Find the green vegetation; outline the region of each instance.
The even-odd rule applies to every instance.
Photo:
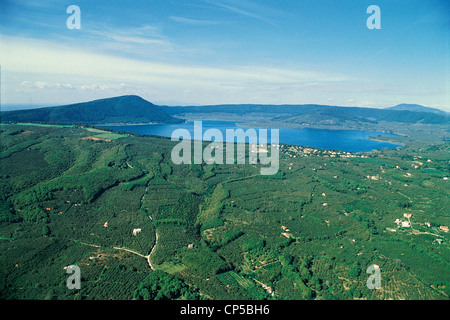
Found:
[[[57,126],[62,123],[71,124],[75,123],[91,125],[109,124],[140,123],[179,123],[186,119],[208,119],[215,118],[234,121],[239,118],[241,122],[255,123],[256,118],[258,123],[282,125],[292,127],[312,126],[330,128],[365,128],[384,123],[421,124],[446,125],[450,123],[450,116],[441,110],[415,105],[400,105],[395,107],[382,109],[353,107],[342,107],[326,105],[254,105],[250,104],[176,107],[158,106],[147,101],[138,96],[128,95],[62,106],[0,112],[0,118],[3,123],[10,122],[24,124],[30,123]],[[109,139],[106,134],[103,138]]]
[[[50,107],[2,112],[0,114],[2,122],[14,122],[25,123],[29,122],[52,123],[72,123],[95,124],[128,123],[177,123],[182,121],[169,115],[157,106],[137,96],[129,95],[91,101],[63,106]]]
[[[199,299],[199,293],[194,291],[181,280],[174,276],[161,271],[156,271],[149,274],[139,285],[134,294],[133,298],[137,300],[156,300],[179,299],[181,298],[189,300],[195,300]]]
[[[441,139],[443,131],[437,126],[425,133],[416,126],[403,137],[395,138],[406,146],[398,150],[383,150],[365,154],[332,153],[321,150],[314,152],[302,147],[282,145],[280,152],[280,174],[273,176],[259,176],[259,165],[174,165],[169,158],[174,143],[168,139],[110,132],[102,129],[78,126],[46,126],[26,124],[3,124],[0,132],[0,299],[335,299],[449,299],[450,290],[450,234],[440,227],[450,225],[449,159],[450,143]],[[69,290],[66,286],[67,275],[64,268],[74,263],[81,268],[81,290]],[[368,265],[377,264],[381,269],[381,290],[371,290],[366,286]],[[82,139],[89,136],[102,139]]]
[[[328,127],[333,126],[337,126],[341,127],[346,126],[350,127],[372,125],[382,122],[416,124],[414,123],[429,124],[448,125],[450,121],[450,116],[441,110],[422,107],[421,109],[399,108],[388,108],[384,109],[353,107],[342,107],[326,105],[316,105],[312,104],[304,105],[261,105],[243,104],[241,105],[222,105],[200,106],[178,107],[160,107],[168,114],[190,119],[213,119],[236,121],[238,118],[242,122],[254,123],[256,118],[261,123],[274,123],[295,126],[304,125],[323,126]]]

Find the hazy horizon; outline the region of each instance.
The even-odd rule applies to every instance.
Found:
[[[88,101],[81,101],[68,104],[0,104],[0,111],[9,111],[24,110],[42,108],[51,107],[55,107],[79,103],[90,102]],[[174,104],[166,103],[156,103],[152,101],[148,101],[158,106],[177,107],[185,107],[196,106],[203,107],[212,106],[213,104],[201,104],[196,105],[188,104],[180,104],[172,103]],[[351,106],[333,105],[332,106],[348,108],[357,107],[365,108],[382,109],[393,107],[398,105],[379,106],[367,107],[363,107],[355,105]],[[245,103],[234,103],[220,104],[221,103],[213,105],[234,105],[247,104]],[[284,104],[261,104],[255,103],[250,105],[268,105],[281,106]],[[314,105],[324,105],[320,104],[309,103],[307,104],[297,103],[288,105],[307,105],[309,104]],[[448,111],[438,108],[434,108],[444,111],[448,112]],[[414,104],[412,103],[400,103],[403,104]],[[98,99],[104,99],[103,97]],[[419,106],[428,107],[421,105]]]

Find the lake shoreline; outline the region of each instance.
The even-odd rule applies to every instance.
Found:
[[[368,136],[367,138],[373,141],[385,143],[390,143],[395,145],[399,145],[399,147],[404,147],[405,145],[405,143],[400,142],[391,140],[389,139],[384,140],[379,137],[383,137],[379,135],[377,136]],[[403,135],[401,135],[395,134],[400,137]]]
[[[403,146],[398,143],[393,141],[389,141],[389,135],[395,135],[391,133],[370,130],[328,129],[324,129],[307,127],[305,128],[279,128],[279,143],[302,146],[307,146],[329,150],[340,150],[350,152],[370,152],[375,150],[390,149],[395,149]],[[172,124],[134,124],[130,125],[122,124],[119,126],[111,126],[103,125],[100,127],[121,131],[128,131],[142,135],[149,135],[170,138],[175,130],[180,129],[184,130],[189,136],[189,138],[194,136],[194,120],[182,123]],[[222,133],[222,137],[216,137],[213,139],[225,140],[224,138],[228,129],[235,130],[240,129],[246,132],[246,128],[256,128],[247,126],[247,124],[241,122],[221,120],[202,120],[202,139],[205,131],[209,129],[217,129]],[[271,143],[269,136],[267,143]],[[272,132],[269,129],[268,133]],[[256,133],[258,136],[258,129]]]

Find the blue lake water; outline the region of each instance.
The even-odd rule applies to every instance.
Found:
[[[279,128],[279,142],[288,144],[319,148],[352,152],[371,151],[371,150],[387,148],[392,149],[399,147],[401,145],[385,142],[370,140],[368,136],[397,136],[393,134],[371,131],[345,130],[313,129],[309,128]],[[104,126],[105,128],[136,133],[144,135],[153,135],[167,137],[171,138],[173,130],[180,129],[185,129],[189,131],[192,139],[194,139],[194,122],[187,122],[178,124],[162,124],[140,125],[110,126]],[[218,129],[222,134],[225,139],[226,136],[226,129],[236,129],[240,128],[245,131],[251,127],[236,126],[236,123],[228,121],[202,120],[202,129],[203,133],[209,129]],[[268,143],[270,143],[270,129],[267,129]],[[254,128],[258,134],[260,129]]]

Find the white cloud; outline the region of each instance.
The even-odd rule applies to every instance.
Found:
[[[161,30],[155,26],[147,25],[137,27],[116,29],[106,26],[101,29],[91,29],[87,31],[91,35],[96,36],[101,40],[112,40],[121,43],[130,43],[144,45],[148,44],[153,45],[171,46],[170,42],[167,38],[163,36]]]
[[[260,5],[258,5],[252,2],[247,2],[241,1],[234,3],[229,4],[221,2],[214,0],[203,0],[206,2],[223,9],[236,14],[247,17],[252,18],[273,26],[280,30],[282,30],[278,24],[259,13],[263,7]],[[246,4],[247,7],[251,7],[251,9],[244,9],[237,6],[242,4]],[[267,11],[267,7],[266,9],[265,11]]]
[[[166,41],[158,39],[151,39],[139,37],[123,36],[111,36],[111,38],[115,40],[115,41],[128,43],[143,44],[150,44],[165,45],[169,45]]]
[[[224,22],[217,20],[213,20],[195,19],[187,18],[176,16],[170,16],[169,19],[176,22],[185,24],[189,25],[200,26],[206,26],[222,24]]]
[[[78,94],[92,93],[118,95],[131,92],[145,94],[147,99],[166,101],[175,100],[202,104],[243,102],[270,103],[277,101],[288,103],[305,97],[304,91],[326,87],[332,84],[350,80],[346,76],[330,74],[314,71],[289,69],[261,66],[205,66],[162,63],[103,54],[79,49],[76,45],[64,46],[54,42],[3,36],[2,41],[1,62],[4,75],[5,88],[15,88],[16,97],[20,96],[20,88],[32,95],[32,89],[51,92],[55,97],[59,94],[63,97],[62,89],[72,89],[74,97],[78,98]],[[13,82],[20,78],[19,86],[15,87]],[[127,82],[126,88],[119,84]],[[6,92],[5,98],[11,93]],[[66,93],[64,99],[68,99]]]
[[[26,80],[28,81],[22,81],[20,84],[21,87],[35,89],[45,89],[52,88],[73,89],[78,88],[72,84],[68,83],[58,83],[60,82],[53,83],[45,81],[30,81]]]
[[[58,78],[55,82],[66,82],[59,79],[66,77],[70,79],[74,77],[84,77],[88,79],[102,80],[106,83],[110,82],[123,81],[135,83],[155,83],[162,85],[181,87],[186,86],[190,87],[198,86],[204,89],[230,87],[249,87],[285,85],[303,85],[308,83],[339,82],[348,80],[347,76],[325,74],[320,72],[277,68],[261,66],[225,66],[217,67],[186,65],[179,65],[153,62],[101,54],[90,51],[78,50],[76,46],[63,46],[51,42],[9,37],[3,37],[3,45],[9,49],[2,51],[2,66],[5,71],[16,73],[51,75]],[[34,86],[43,88],[47,84],[34,82]]]

